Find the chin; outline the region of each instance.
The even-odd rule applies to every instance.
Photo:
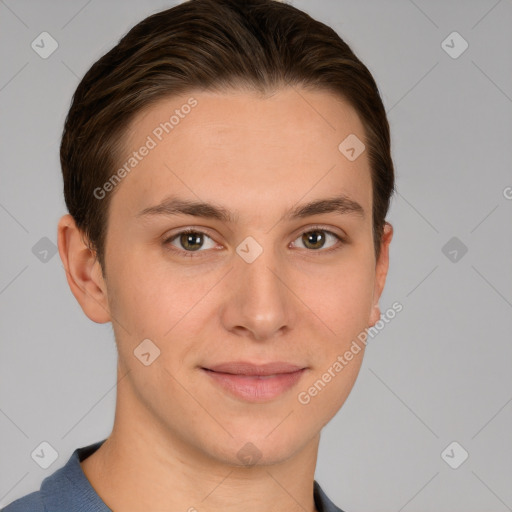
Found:
[[[268,433],[252,436],[248,435],[240,436],[236,436],[228,442],[229,446],[224,445],[221,447],[217,446],[212,448],[213,456],[218,460],[225,464],[240,467],[257,467],[273,465],[282,463],[291,458],[298,452],[305,447],[308,442],[307,438],[297,438],[284,429],[279,433],[277,429],[268,436]]]

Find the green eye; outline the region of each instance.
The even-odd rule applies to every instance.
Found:
[[[199,249],[208,249],[215,246],[215,242],[206,234],[200,231],[191,229],[187,229],[176,234],[164,242],[165,243],[173,246],[180,250],[188,252],[196,252],[201,250]],[[204,248],[205,238],[211,241],[211,247],[205,246]],[[179,246],[177,246],[172,242],[179,242]]]
[[[215,248],[216,243],[210,236],[199,230],[190,228],[181,231],[173,235],[164,241],[164,246],[166,246],[171,250],[176,252],[185,257],[200,257],[206,250]],[[292,243],[295,247],[323,253],[332,251],[338,249],[345,241],[341,236],[322,228],[314,228],[304,232]],[[296,245],[299,240],[299,246]]]
[[[313,250],[317,250],[325,248],[325,245],[328,240],[331,239],[333,243],[326,248],[330,248],[334,246],[339,242],[343,241],[341,237],[327,230],[323,229],[313,229],[315,230],[306,231],[299,237],[295,241],[300,240],[304,248]]]

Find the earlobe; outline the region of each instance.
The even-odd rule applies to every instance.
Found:
[[[87,316],[96,323],[105,323],[111,320],[108,304],[106,285],[102,275],[100,266],[95,254],[84,242],[84,235],[78,228],[72,216],[66,213],[60,220],[58,224],[58,249],[66,274],[67,281],[72,292]]]
[[[372,305],[372,311],[370,315],[370,318],[368,327],[371,327],[375,325],[380,318],[381,314],[380,306],[377,300],[377,303]]]
[[[373,326],[380,318],[381,313],[379,304],[379,300],[385,285],[387,275],[389,266],[389,248],[393,235],[393,227],[389,222],[385,222],[383,233],[381,239],[381,244],[379,257],[376,263],[375,282],[373,298],[372,310],[370,314],[370,326]]]

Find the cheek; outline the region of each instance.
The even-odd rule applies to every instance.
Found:
[[[337,282],[329,284],[328,292],[331,298],[331,303],[327,307],[326,311],[329,316],[329,320],[333,323],[335,332],[345,338],[349,329],[354,335],[353,328],[358,330],[367,326],[372,302],[373,290],[373,281],[369,272],[351,273],[344,273]]]
[[[200,322],[191,323],[199,312],[205,318],[205,305],[209,301],[205,299],[213,285],[220,279],[218,272],[209,272],[200,277],[184,267],[180,269],[176,264],[171,264],[161,254],[154,254],[150,251],[139,251],[132,249],[125,257],[119,258],[109,279],[108,285],[110,310],[113,318],[124,328],[117,328],[121,341],[131,339],[130,345],[136,344],[147,337],[164,346],[180,332],[184,329],[188,329],[191,338],[194,334],[193,330],[199,330],[201,326]]]
[[[353,355],[350,361],[344,359],[345,351],[339,351],[332,355],[324,364],[317,367],[311,375],[297,391],[295,398],[297,427],[301,429],[300,425],[309,425],[312,431],[316,431],[324,427],[342,407],[350,393],[356,381],[361,366],[364,350],[364,346],[357,355]]]
[[[297,392],[296,400],[298,404],[297,412],[301,421],[314,423],[316,428],[322,428],[337,412],[346,400],[356,381],[362,362],[366,346],[361,340],[360,336],[368,327],[373,295],[373,274],[372,265],[348,264],[332,273],[330,279],[316,280],[321,284],[321,288],[313,287],[313,281],[303,282],[301,297],[316,315],[310,316],[311,321],[320,326],[311,342],[310,352],[314,363],[311,374]]]
[[[372,306],[374,282],[374,270],[373,263],[370,258],[361,255],[361,257],[343,258],[339,264],[317,270],[311,273],[302,271],[295,274],[293,278],[295,282],[293,288],[298,290],[298,295],[302,301],[308,308],[310,313],[314,313],[325,325],[325,331],[342,343],[350,336],[367,327]]]

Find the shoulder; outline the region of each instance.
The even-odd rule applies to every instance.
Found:
[[[41,491],[36,491],[27,495],[16,500],[0,510],[0,512],[47,512],[46,508],[42,500]]]
[[[65,464],[43,480],[39,490],[26,495],[14,501],[0,510],[0,512],[70,512],[76,510],[84,512],[110,512],[108,508],[102,501],[90,484],[82,470],[80,462],[99,448],[105,439],[90,445],[76,449]]]

